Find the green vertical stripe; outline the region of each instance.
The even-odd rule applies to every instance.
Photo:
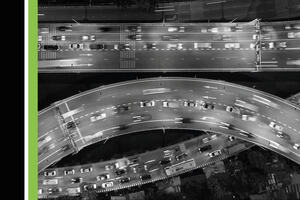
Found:
[[[37,189],[38,185],[37,174],[38,155],[37,140],[38,133],[37,122],[38,115],[37,100],[37,73],[38,69],[37,54],[37,41],[38,35],[37,37],[38,32],[37,27],[37,0],[28,0],[28,57],[29,55],[28,62],[28,104],[29,102],[28,109],[28,144],[28,170],[29,168],[28,175],[28,200],[37,200],[38,198]]]

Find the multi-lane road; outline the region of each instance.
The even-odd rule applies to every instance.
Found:
[[[96,88],[57,102],[39,112],[38,129],[39,148],[38,167],[39,172],[60,159],[93,143],[123,134],[145,130],[171,128],[205,130],[233,135],[237,137],[268,148],[300,164],[299,144],[300,140],[300,114],[299,107],[278,97],[253,89],[242,86],[221,81],[191,78],[151,78],[118,83]]]
[[[39,73],[64,72],[110,72],[185,71],[258,71],[281,70],[299,70],[300,32],[300,22],[264,23],[253,21],[248,23],[189,23],[171,24],[155,23],[133,24],[63,24],[59,23],[53,24],[39,23],[39,33],[38,68]],[[69,46],[75,43],[79,47],[73,48]],[[136,28],[128,28],[135,25]],[[67,27],[67,31],[61,29]]]
[[[39,198],[46,197],[53,197],[63,195],[78,195],[82,192],[92,190],[99,192],[104,192],[121,189],[157,181],[164,179],[202,167],[240,152],[254,145],[235,139],[229,139],[227,135],[208,133],[197,137],[177,144],[141,154],[103,162],[92,163],[85,165],[70,166],[61,168],[50,168],[42,172],[38,178]],[[220,150],[220,154],[214,156],[210,153]]]

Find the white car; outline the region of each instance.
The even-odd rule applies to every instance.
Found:
[[[270,122],[269,126],[274,129],[280,132],[283,130],[283,127],[279,125],[274,122]]]
[[[65,170],[64,172],[64,175],[74,175],[75,174],[75,170],[73,169],[69,170]]]
[[[83,188],[83,189],[87,191],[88,190],[92,190],[97,188],[97,185],[95,184],[86,184],[88,185],[84,185]]]
[[[194,47],[195,49],[202,48],[208,48],[208,49],[212,48],[212,44],[210,43],[194,43]]]
[[[114,168],[114,165],[106,165],[105,168],[105,170],[110,170]]]
[[[69,48],[73,50],[79,49],[83,49],[83,44],[81,43],[82,44],[73,43],[71,44],[69,44]]]
[[[41,42],[42,40],[42,35],[38,35],[38,42]]]
[[[83,35],[82,37],[81,35],[81,40],[84,41],[94,41],[96,39],[95,35]]]
[[[288,38],[300,38],[300,32],[289,32],[287,35]]]
[[[43,192],[43,190],[42,189],[38,189],[38,194],[42,194]]]
[[[45,171],[44,174],[44,176],[56,176],[56,171]]]
[[[110,178],[110,174],[103,174],[99,175],[96,177],[97,181],[99,181],[106,180]]]
[[[163,102],[162,103],[163,107],[166,107],[175,108],[179,107],[179,103],[177,102],[169,102],[165,101]]]
[[[167,49],[178,49],[179,50],[183,48],[182,43],[177,43],[179,44],[169,44],[167,45]]]
[[[87,167],[89,168],[81,168],[80,171],[82,173],[87,173],[92,171],[94,169],[91,167]]]
[[[93,116],[90,118],[91,122],[96,122],[94,121],[100,120],[106,118],[106,113],[100,113],[102,114],[97,114]]]
[[[168,32],[184,32],[184,27],[168,27]]]
[[[144,101],[140,102],[140,107],[151,107],[155,106],[155,101]]]
[[[221,150],[218,150],[214,151],[208,154],[210,157],[214,157],[220,155],[221,155],[222,151],[221,153]]]
[[[256,121],[256,117],[254,116],[246,115],[242,115],[242,120],[247,121],[254,121],[252,122]]]
[[[225,48],[240,48],[240,44],[238,43],[226,43],[225,46]]]
[[[102,183],[102,186],[101,184],[102,188],[114,187],[113,186],[113,182],[105,182],[107,183]]]
[[[43,185],[54,185],[58,184],[58,179],[47,179],[43,180]]]
[[[300,144],[295,143],[293,146],[294,149],[299,150],[300,148]]]
[[[240,114],[240,110],[238,108],[231,106],[227,106],[226,109],[227,112],[236,113],[236,114]]]

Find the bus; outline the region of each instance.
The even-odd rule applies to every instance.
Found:
[[[165,172],[168,176],[171,175],[185,171],[189,169],[195,168],[196,166],[195,160],[193,159],[189,159],[189,160],[173,165],[165,168]]]

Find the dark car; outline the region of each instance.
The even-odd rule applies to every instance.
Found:
[[[170,164],[169,163],[171,162],[170,159],[165,159],[158,162],[162,165]]]
[[[185,153],[181,153],[183,154],[178,155],[174,158],[176,158],[176,160],[181,160],[187,157],[188,155]]]
[[[90,44],[89,47],[91,49],[105,49],[108,47],[104,44]]]
[[[108,32],[112,30],[112,28],[110,27],[99,27],[98,30],[102,32]]]
[[[151,175],[149,174],[143,174],[145,175],[140,175],[140,179],[142,180],[146,180],[151,179]]]
[[[49,194],[53,194],[58,193],[62,191],[62,188],[54,187],[52,188],[48,188],[47,190]]]
[[[118,175],[121,175],[126,173],[127,172],[123,169],[119,169],[121,170],[117,170],[114,172]]]
[[[174,35],[164,35],[160,38],[164,41],[173,41],[178,40],[178,36]]]
[[[144,45],[143,48],[146,49],[156,49],[156,44],[154,43],[148,43]]]
[[[67,130],[68,129],[72,129],[76,128],[76,124],[77,125],[75,122],[71,121],[70,123],[69,121],[66,125]]]
[[[133,25],[132,26],[128,26],[127,29],[127,31],[136,32],[141,32],[141,26]]]
[[[42,46],[44,50],[59,50],[60,49],[58,45],[44,45]]]
[[[126,183],[130,181],[130,178],[129,177],[126,177],[122,178],[118,181],[121,183]]]
[[[70,26],[58,26],[60,27],[56,27],[56,30],[65,32],[66,31],[72,31],[72,27]]]
[[[135,34],[137,35],[130,35],[129,34],[128,39],[133,40],[141,40],[142,38],[143,37],[139,34]]]
[[[121,126],[120,124],[118,130],[123,131],[121,130],[125,130],[129,128],[129,125],[125,124],[122,124]]]
[[[115,112],[120,113],[124,112],[129,110],[129,106],[119,106],[121,107],[117,107],[115,110]]]
[[[81,183],[82,182],[82,178],[78,177],[75,177],[71,179],[71,183],[73,184],[77,183]]]
[[[204,152],[212,149],[212,146],[210,145],[205,145],[207,146],[199,147],[198,150],[200,152]]]
[[[62,35],[56,35],[52,36],[52,39],[56,41],[65,41],[66,40],[66,36]]]

